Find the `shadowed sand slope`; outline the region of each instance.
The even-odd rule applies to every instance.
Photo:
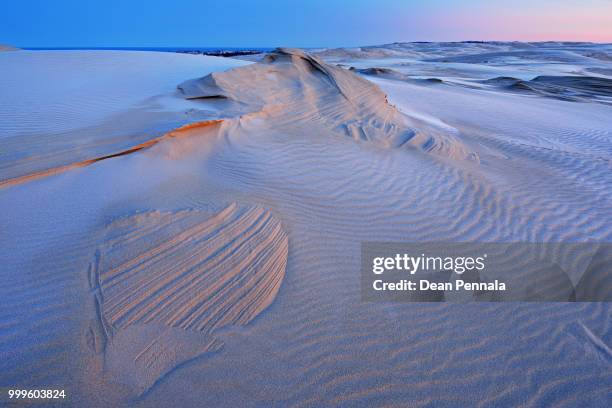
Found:
[[[118,220],[109,226],[104,241],[97,251],[91,271],[91,284],[97,298],[100,326],[90,330],[90,347],[104,355],[106,374],[122,383],[127,383],[141,393],[181,363],[202,353],[216,350],[223,344],[213,336],[216,330],[231,325],[244,325],[250,322],[274,300],[283,279],[287,257],[287,237],[278,221],[267,211],[258,207],[239,208],[236,204],[232,204],[212,217],[201,211],[182,211],[174,213],[149,212]]]
[[[4,180],[0,179],[0,188],[7,187],[27,182],[41,178],[57,174],[73,169],[87,166],[105,160],[134,153],[143,150],[151,148],[161,142],[174,138],[182,136],[187,136],[195,130],[199,130],[203,128],[213,128],[222,123],[222,120],[210,120],[190,123],[177,128],[158,137],[153,138],[137,145],[129,147],[124,150],[119,151],[73,163],[50,168],[21,176],[10,178]]]
[[[201,78],[184,82],[178,87],[187,99],[219,99],[230,100],[237,115],[242,114],[241,120],[264,119],[274,119],[276,127],[290,127],[300,123],[312,126],[324,126],[326,134],[331,132],[351,137],[356,140],[371,142],[383,147],[397,147],[408,146],[426,151],[432,151],[447,155],[463,157],[474,156],[453,135],[423,126],[418,126],[388,102],[386,96],[378,86],[351,72],[325,62],[298,49],[280,48],[265,57],[262,62],[224,72],[216,72]]]
[[[0,160],[0,181],[45,171],[125,150],[158,137],[182,124],[216,118],[206,112],[195,113],[191,110],[198,107],[198,103],[184,100],[176,91],[176,84],[197,75],[247,64],[233,59],[162,52],[98,51],[34,51],[23,50],[16,52],[0,52]]]

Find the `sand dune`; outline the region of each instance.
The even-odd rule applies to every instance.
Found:
[[[91,165],[100,161],[131,154],[146,149],[173,138],[187,135],[191,133],[195,130],[199,130],[203,128],[215,127],[223,122],[222,120],[210,120],[208,121],[193,122],[177,128],[159,137],[153,137],[145,142],[118,152],[110,153],[103,156],[93,158],[29,174],[4,180],[0,180],[0,188],[7,187],[62,173],[69,170]]]
[[[445,81],[439,78],[415,78],[391,68],[381,68],[377,67],[365,68],[358,68],[350,67],[351,71],[367,76],[371,76],[416,84],[427,85],[445,84],[462,86],[474,89],[480,89],[482,84],[516,92],[520,92],[567,101],[584,102],[612,103],[612,79],[580,75],[566,76],[537,76],[530,80],[524,80],[507,76],[496,77],[472,83],[449,81]],[[589,70],[595,73],[594,68]]]
[[[430,42],[426,43],[397,43],[378,46],[362,47],[365,52],[348,55],[341,49],[335,49],[318,52],[328,62],[363,69],[375,67],[394,69],[413,78],[433,77],[455,82],[472,83],[476,80],[484,80],[502,76],[514,77],[523,80],[530,80],[540,75],[555,76],[572,76],[577,75],[594,76],[608,76],[609,62],[612,55],[612,46],[608,44],[547,42],[537,43],[505,42],[480,42],[446,43]],[[393,50],[393,56],[377,57],[366,57],[371,50]]]
[[[515,56],[522,58],[534,57],[536,59],[545,60],[551,58],[557,60],[561,58],[585,61],[589,59],[609,60],[610,44],[604,44],[569,42],[536,42],[532,43],[520,42],[477,41],[466,41],[464,42],[399,42],[388,44],[351,48],[344,48],[316,50],[315,54],[320,56],[327,60],[368,60],[401,58],[407,61],[415,59],[434,60],[475,62],[488,61],[494,59]]]
[[[21,51],[0,54],[0,87],[3,91],[0,100],[0,150],[6,152],[0,156],[0,179],[5,180],[41,172],[116,153],[156,138],[186,123],[213,118],[210,113],[192,111],[201,107],[196,103],[187,103],[175,94],[176,84],[199,73],[217,71],[247,64],[243,62],[224,58],[156,52],[150,53],[106,51]]]
[[[266,56],[263,61],[249,66],[218,73],[182,83],[179,87],[187,99],[210,98],[228,99],[234,102],[234,110],[242,115],[242,122],[263,119],[274,122],[275,126],[290,126],[296,123],[314,121],[318,125],[350,137],[357,141],[370,142],[383,147],[397,147],[408,146],[445,155],[474,158],[474,154],[453,135],[430,129],[424,124],[417,130],[413,122],[388,103],[385,95],[378,87],[346,70],[326,63],[300,50],[281,48]]]
[[[256,64],[218,69],[216,60],[169,57],[163,70],[157,54],[135,53],[109,57],[118,66],[151,67],[163,79],[125,90],[135,95],[128,106],[110,103],[139,74],[129,71],[95,90],[100,103],[119,110],[102,119],[74,113],[78,129],[55,131],[72,123],[50,113],[61,105],[75,110],[93,88],[51,90],[47,112],[41,98],[21,94],[15,85],[2,87],[2,137],[0,178],[4,180],[133,149],[186,123],[223,120],[215,126],[194,127],[143,149],[0,190],[0,280],[0,384],[19,384],[42,388],[53,383],[65,385],[72,406],[409,406],[609,406],[611,309],[607,302],[436,304],[361,301],[360,246],[363,241],[428,242],[612,242],[611,105],[562,100],[527,92],[512,92],[486,80],[506,77],[528,82],[537,77],[607,77],[609,45],[553,43],[402,43],[310,53],[282,48]],[[562,264],[543,269],[541,295],[557,297],[607,296],[606,253],[593,257],[592,274],[570,276]],[[108,66],[95,64],[81,52],[35,54],[32,60],[11,61],[11,73],[30,61],[43,72],[82,62],[89,72],[106,79]],[[519,54],[461,62],[431,61],[467,55],[510,52]]]
[[[526,81],[510,77],[499,77],[483,81],[483,83],[501,87],[516,92],[528,92],[536,95],[569,101],[582,102],[591,102],[612,103],[612,79],[584,76],[537,76],[531,80]]]

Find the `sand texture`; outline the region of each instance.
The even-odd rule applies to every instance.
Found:
[[[292,124],[314,122],[312,126],[320,126],[358,141],[369,142],[383,147],[398,148],[405,146],[428,151],[439,151],[443,154],[465,156],[470,153],[451,135],[424,129],[419,133],[409,119],[388,102],[386,96],[377,86],[341,68],[324,63],[320,60],[299,50],[281,48],[269,54],[259,63],[221,73],[213,73],[203,78],[184,82],[178,86],[187,99],[228,99],[236,111],[242,113],[242,121],[249,122],[260,119],[267,119],[276,126],[288,126]]]
[[[214,332],[226,326],[247,324],[272,302],[282,282],[287,258],[287,237],[280,224],[269,212],[257,207],[242,209],[232,204],[211,217],[199,211],[183,211],[175,213],[150,212],[115,221],[108,226],[102,245],[97,250],[90,271],[91,286],[97,300],[98,322],[104,331],[91,329],[90,343],[94,352],[103,353],[108,377],[132,384],[140,394],[178,365],[203,353],[216,350],[223,344],[214,337]]]
[[[612,310],[607,302],[416,303],[366,302],[361,300],[360,249],[363,241],[424,242],[612,242],[612,109],[610,91],[612,52],[610,45],[578,43],[492,43],[399,43],[368,47],[303,51],[284,47],[252,61],[147,52],[23,51],[0,53],[0,386],[65,387],[70,396],[65,406],[331,407],[450,406],[610,407],[612,344]],[[606,296],[605,275],[569,276],[562,265],[552,265],[542,276],[542,297]]]
[[[245,64],[239,61],[221,58],[149,52],[77,51],[21,51],[2,54],[0,65],[0,87],[3,91],[0,101],[0,150],[4,153],[0,158],[0,181],[42,172],[122,151],[148,141],[184,124],[199,120],[199,116],[189,111],[173,95],[177,85],[183,78],[195,76],[202,72],[218,71]]]

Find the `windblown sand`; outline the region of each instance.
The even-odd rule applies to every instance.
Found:
[[[360,242],[367,241],[611,242],[612,238],[612,109],[609,92],[611,47],[586,44],[448,44],[428,43],[318,51],[280,49],[255,63],[220,58],[141,52],[13,52],[0,54],[0,279],[0,385],[33,388],[65,388],[72,406],[552,406],[608,406],[610,401],[612,321],[608,303],[481,303],[477,304],[365,303],[360,298]]]

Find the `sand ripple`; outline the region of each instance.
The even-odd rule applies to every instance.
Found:
[[[203,353],[218,350],[222,344],[214,335],[215,331],[230,325],[245,325],[251,321],[274,300],[283,279],[287,255],[287,238],[279,222],[267,211],[258,207],[240,208],[234,203],[211,217],[200,211],[183,211],[175,213],[148,212],[116,221],[109,226],[103,243],[96,252],[96,258],[90,270],[91,285],[97,297],[99,325],[91,328],[88,334],[90,348],[104,355],[106,374],[119,381],[134,386],[141,394],[178,365]]]
[[[235,115],[240,117],[241,124],[264,120],[275,120],[277,126],[308,122],[324,126],[335,134],[347,136],[359,142],[366,142],[387,148],[411,147],[424,151],[432,151],[445,156],[475,159],[475,154],[453,135],[415,123],[389,103],[385,94],[374,84],[349,71],[324,62],[318,58],[297,49],[279,48],[259,63],[209,75],[182,83],[178,87],[187,99],[228,100],[232,101]]]

